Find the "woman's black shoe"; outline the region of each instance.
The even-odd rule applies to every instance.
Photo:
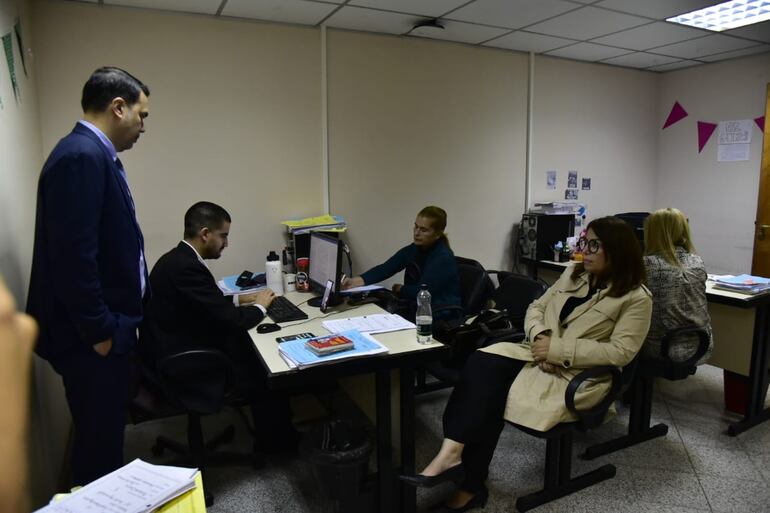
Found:
[[[422,474],[406,475],[400,475],[399,478],[404,482],[415,487],[430,488],[447,481],[460,481],[464,476],[464,469],[462,464],[460,463],[435,476],[426,476]]]
[[[440,503],[429,510],[432,513],[462,513],[477,508],[484,508],[487,502],[489,493],[486,488],[480,492],[475,494],[464,506],[456,508],[451,507],[443,503]]]

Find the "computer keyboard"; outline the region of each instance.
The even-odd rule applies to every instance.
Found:
[[[276,296],[267,309],[267,314],[274,322],[279,323],[307,319],[309,316],[283,296]]]

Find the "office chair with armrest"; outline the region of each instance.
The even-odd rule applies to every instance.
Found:
[[[514,327],[523,332],[523,327],[527,309],[532,302],[542,296],[548,290],[548,284],[542,280],[524,275],[500,271],[498,275],[500,279],[500,286],[493,292],[492,299],[496,309],[506,312]]]
[[[616,468],[611,464],[604,465],[594,470],[576,477],[571,477],[573,436],[575,431],[586,431],[601,425],[610,406],[621,395],[624,381],[630,381],[634,365],[630,364],[621,371],[614,367],[604,366],[588,369],[575,376],[570,382],[565,394],[565,402],[568,409],[577,417],[578,421],[561,423],[545,432],[536,430],[510,422],[508,423],[529,435],[546,439],[546,447],[544,485],[540,491],[519,497],[516,501],[517,511],[525,512],[551,501],[555,500],[615,476]],[[596,378],[606,374],[612,375],[612,384],[609,392],[601,402],[586,410],[578,410],[575,405],[575,395],[581,384],[587,380]]]
[[[187,418],[187,444],[181,443],[159,435],[151,449],[154,456],[160,457],[167,449],[188,459],[189,463],[205,474],[208,463],[220,462],[249,464],[256,468],[263,466],[262,455],[257,453],[242,454],[213,452],[219,446],[230,442],[234,437],[234,427],[230,425],[208,441],[204,439],[200,417],[218,413],[227,405],[235,406],[237,411],[241,412],[240,407],[248,402],[244,399],[232,396],[234,371],[232,362],[221,351],[206,349],[186,351],[170,355],[159,360],[155,370],[142,368],[142,382],[130,408],[134,422],[185,414]],[[213,495],[206,490],[205,495],[207,507],[214,503]]]
[[[486,270],[477,260],[461,257],[455,257],[459,273],[462,307],[434,307],[434,319],[437,312],[456,310],[459,317],[446,321],[434,322],[434,338],[452,347],[449,357],[444,361],[430,363],[417,371],[415,393],[419,394],[454,386],[458,381],[460,372],[465,361],[472,352],[493,340],[507,340],[514,331],[505,313],[496,312],[485,310],[495,292],[495,287]],[[437,379],[428,383],[427,374]]]
[[[667,332],[661,342],[661,361],[639,358],[638,368],[629,390],[631,401],[629,416],[628,434],[618,438],[589,447],[580,457],[588,460],[656,438],[667,435],[668,427],[664,422],[650,427],[654,379],[660,377],[673,381],[683,380],[697,371],[696,363],[708,352],[710,337],[707,331],[700,327],[684,327]],[[681,337],[690,337],[694,335],[698,340],[698,345],[693,354],[686,361],[675,361],[670,358],[669,349],[672,342]]]

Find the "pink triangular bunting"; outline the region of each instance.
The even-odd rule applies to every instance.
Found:
[[[710,137],[713,133],[717,126],[717,124],[707,122],[697,121],[698,131],[698,138],[699,154],[707,143]]]
[[[764,132],[765,120],[765,116],[760,116],[762,117],[755,118],[754,121],[762,132]]]
[[[671,125],[672,125],[684,118],[687,117],[688,114],[684,109],[679,103],[680,102],[675,102],[672,108],[662,129],[664,129]]]

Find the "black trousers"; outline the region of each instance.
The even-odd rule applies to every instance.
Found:
[[[235,374],[235,391],[234,395],[246,399],[250,404],[255,432],[255,445],[259,448],[269,448],[274,444],[290,443],[298,435],[291,422],[292,414],[287,394],[281,391],[270,390],[267,384],[267,373],[259,359],[254,348],[253,343],[247,333],[243,332],[227,338],[226,352],[234,364]]]
[[[74,425],[74,434],[72,452],[72,485],[84,485],[123,466],[123,453],[124,431],[129,390],[130,356],[126,354],[118,355],[111,353],[104,358],[88,347],[81,352],[54,362],[54,368],[62,377],[67,400]]]
[[[445,438],[466,444],[461,457],[465,469],[465,478],[460,488],[474,494],[479,493],[484,489],[490,463],[505,422],[503,416],[510,386],[526,362],[476,350],[467,361],[463,369],[460,380],[451,395],[444,412],[443,423]]]

